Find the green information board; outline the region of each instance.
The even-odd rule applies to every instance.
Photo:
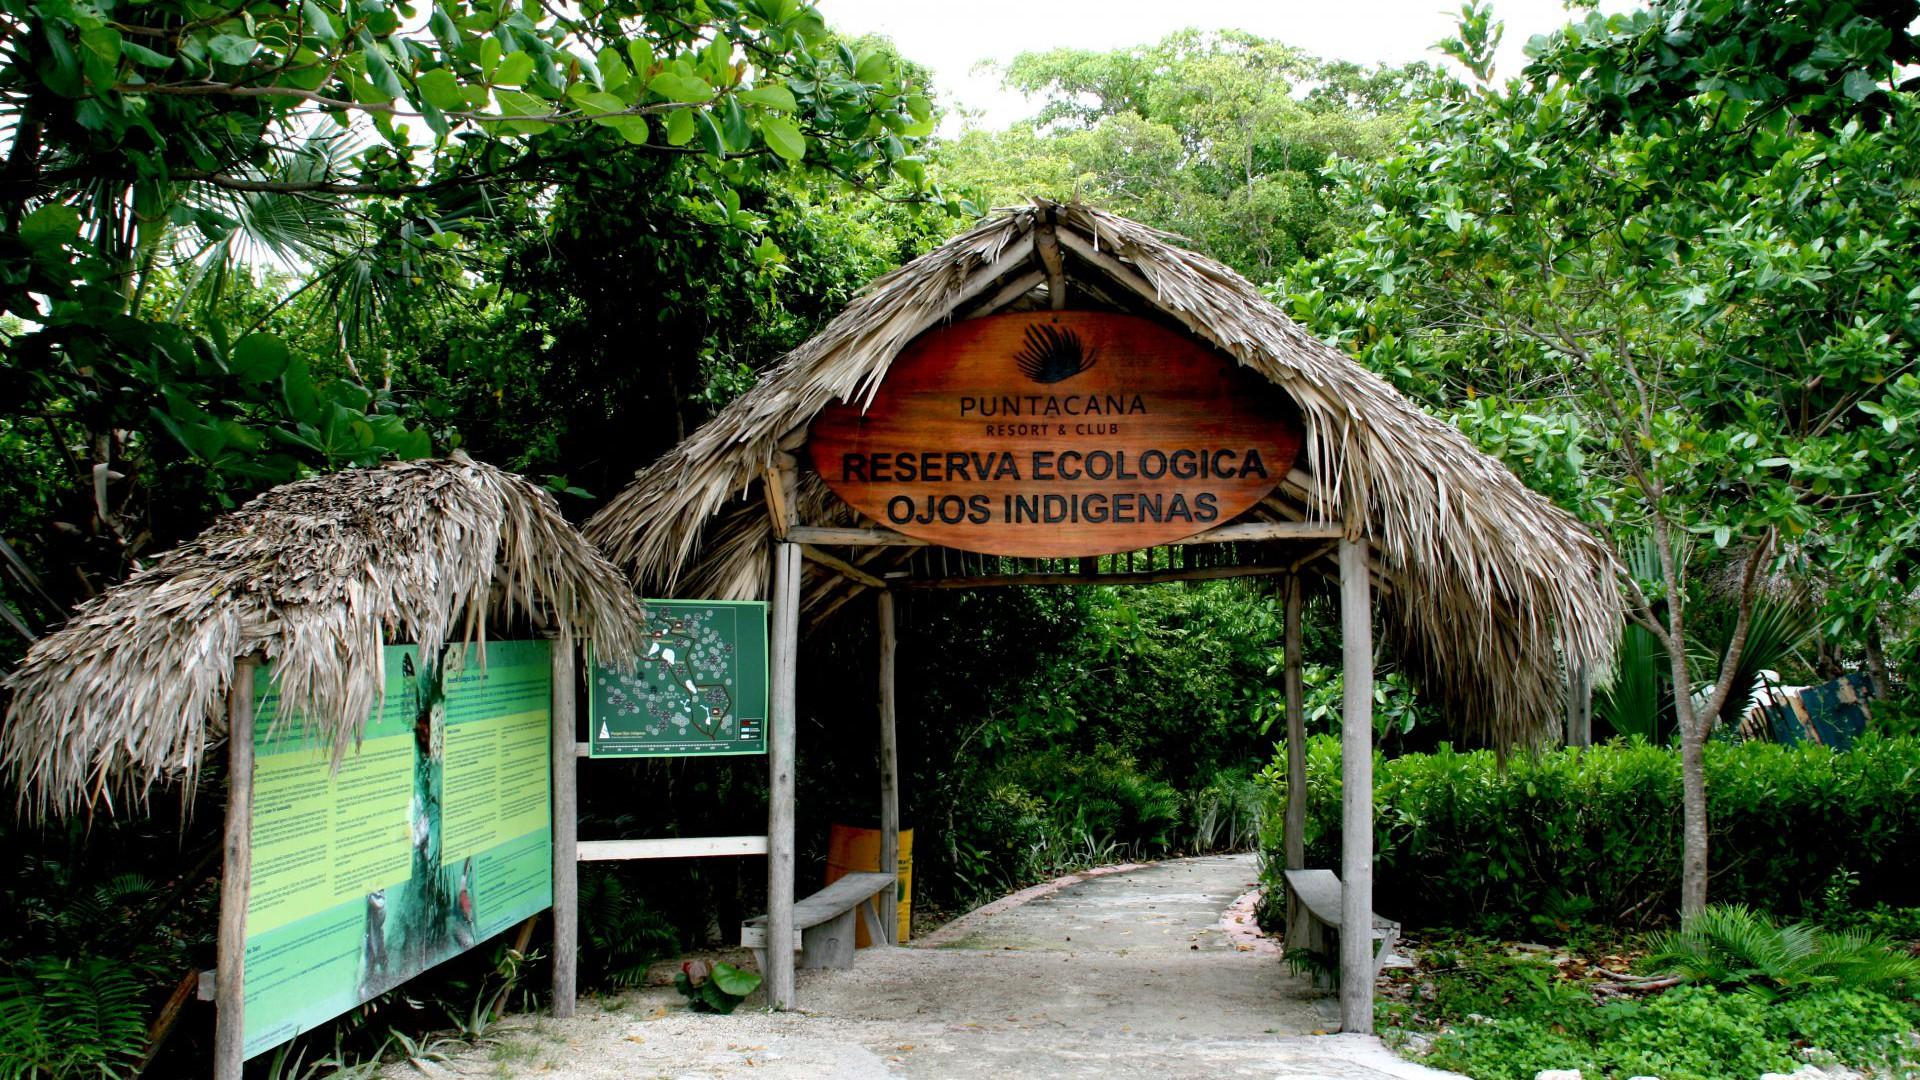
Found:
[[[489,642],[483,667],[478,646],[450,646],[431,664],[412,645],[386,648],[384,700],[365,726],[363,740],[333,771],[330,755],[295,723],[267,738],[279,710],[278,688],[265,668],[256,675],[255,771],[250,892],[247,911],[243,1029],[246,1055],[257,1055],[378,995],[552,905],[550,779],[551,655],[546,641]]]
[[[767,606],[764,602],[646,600],[647,634],[638,666],[622,671],[593,662],[589,700],[590,754],[595,757],[628,757],[751,754],[766,753],[767,684]]]

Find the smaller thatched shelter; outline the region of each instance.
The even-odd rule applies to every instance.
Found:
[[[309,724],[338,759],[357,739],[384,686],[383,645],[412,642],[431,653],[450,640],[483,640],[487,626],[525,624],[567,640],[590,635],[601,656],[630,657],[643,619],[640,606],[623,577],[566,522],[550,495],[522,478],[456,454],[453,459],[416,461],[318,476],[269,490],[116,587],[83,604],[64,628],[38,641],[7,681],[13,694],[0,740],[0,769],[14,782],[22,810],[31,816],[64,815],[118,798],[139,803],[157,781],[193,781],[210,746],[226,736],[226,701],[238,657],[259,656],[272,663],[287,715]]]

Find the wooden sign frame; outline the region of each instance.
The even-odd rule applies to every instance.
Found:
[[[810,429],[807,454],[824,480],[847,504],[901,534],[955,549],[1014,556],[1092,556],[1176,542],[1226,522],[1260,502],[1290,470],[1305,438],[1299,413],[1285,395],[1220,351],[1152,319],[1110,312],[1049,311],[997,315],[970,320],[921,335],[896,358],[868,406],[843,401],[821,412]]]

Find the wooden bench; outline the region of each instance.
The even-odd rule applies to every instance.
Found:
[[[865,922],[870,940],[877,943],[889,941],[882,919],[895,913],[880,911],[895,879],[885,872],[857,872],[848,874],[794,904],[794,930],[796,937],[791,946],[799,955],[798,966],[806,968],[846,968],[852,965],[856,949],[856,916]],[[741,924],[741,946],[752,949],[761,972],[767,972],[767,916],[763,915]]]
[[[1339,935],[1342,924],[1342,884],[1332,871],[1323,869],[1284,870],[1284,877],[1289,894],[1298,901],[1307,914],[1307,940],[1303,943],[1287,942],[1289,950],[1298,947],[1326,961],[1313,972],[1315,986],[1330,987],[1339,964]],[[1400,931],[1400,924],[1374,914],[1372,918],[1371,936],[1376,945],[1373,951],[1373,974],[1376,979],[1389,958]]]

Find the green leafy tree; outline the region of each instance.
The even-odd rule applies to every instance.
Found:
[[[1686,785],[1682,911],[1705,906],[1708,863],[1703,744],[1734,683],[1762,576],[1785,550],[1827,579],[1834,626],[1856,626],[1897,596],[1913,551],[1917,382],[1911,343],[1920,288],[1920,222],[1912,196],[1920,153],[1913,95],[1892,88],[1896,66],[1913,53],[1912,4],[1701,5],[1672,0],[1627,15],[1599,16],[1533,43],[1526,79],[1457,96],[1428,110],[1399,154],[1375,166],[1343,166],[1344,197],[1372,214],[1350,248],[1293,274],[1283,290],[1293,309],[1410,389],[1464,413],[1470,430],[1587,519],[1623,541],[1649,535],[1658,557],[1656,579],[1620,578],[1634,621],[1658,640],[1670,664]],[[1734,625],[1702,706],[1690,700],[1692,609],[1705,595],[1689,560],[1729,562]]]
[[[513,247],[491,223],[505,210],[520,230],[535,230],[585,153],[618,159],[636,176],[673,172],[679,194],[737,208],[744,193],[791,175],[819,176],[916,203],[934,200],[919,147],[935,121],[923,78],[881,43],[842,40],[799,0],[589,4],[563,7],[475,2],[116,0],[0,1],[0,323],[5,463],[38,494],[7,519],[9,620],[21,636],[68,604],[123,575],[145,553],[198,529],[210,510],[301,472],[424,454],[457,438],[451,404],[395,380],[419,345],[510,300],[477,285]],[[776,252],[752,234],[745,244],[768,262]]]
[[[1256,280],[1267,280],[1299,258],[1326,251],[1344,217],[1327,197],[1322,167],[1337,157],[1372,159],[1386,152],[1406,119],[1407,92],[1432,83],[1437,73],[1429,65],[1372,69],[1312,57],[1293,47],[1243,32],[1186,30],[1154,44],[1103,52],[1067,48],[1019,55],[1003,70],[1005,84],[1038,100],[1040,110],[1032,120],[1002,131],[968,130],[936,153],[936,172],[949,187],[983,193],[975,201],[999,205],[1037,195],[1066,199],[1077,195],[1179,234]]]

